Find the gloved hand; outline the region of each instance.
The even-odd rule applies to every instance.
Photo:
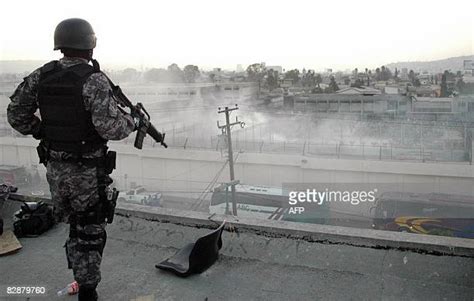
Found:
[[[42,122],[38,120],[38,122],[33,126],[34,132],[32,134],[33,138],[38,139],[36,140],[41,140],[43,137],[43,133],[41,123]]]
[[[135,127],[134,126],[134,131],[138,130],[140,126],[140,119],[137,117],[132,117],[134,121]]]
[[[141,117],[138,110],[132,110],[130,114],[132,117],[134,121],[135,125],[134,131],[138,130],[140,128],[141,124]]]

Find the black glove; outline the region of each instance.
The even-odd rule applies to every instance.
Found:
[[[134,131],[138,130],[140,128],[141,124],[141,115],[140,115],[138,110],[131,110],[131,112],[130,114],[134,121],[135,126]]]
[[[135,127],[134,126],[134,131],[138,130],[140,128],[141,124],[141,119],[138,117],[133,117],[133,114],[132,117],[134,121]]]
[[[41,122],[38,118],[38,120],[33,127],[33,131],[32,135],[34,139],[40,140],[44,137],[42,128],[41,123]]]

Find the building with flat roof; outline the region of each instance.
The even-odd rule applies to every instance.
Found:
[[[383,93],[380,90],[368,87],[359,87],[361,88],[353,87],[349,87],[341,89],[337,91],[336,90],[336,94],[358,95],[367,95],[365,96],[379,95]]]

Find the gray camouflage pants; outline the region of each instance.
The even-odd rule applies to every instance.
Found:
[[[98,185],[97,181],[96,168],[94,167],[81,166],[75,163],[53,161],[48,163],[46,176],[49,184],[53,202],[56,209],[56,217],[58,222],[68,222],[70,214],[81,213],[99,203]],[[75,230],[77,237],[68,238],[65,245],[69,266],[73,271],[75,280],[78,282],[79,286],[97,286],[101,279],[100,265],[102,258],[102,252],[87,247],[105,246],[105,222],[104,224],[76,225]]]

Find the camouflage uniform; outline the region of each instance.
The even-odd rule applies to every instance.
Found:
[[[72,157],[70,153],[50,150],[50,160],[47,165],[47,177],[53,201],[55,205],[58,221],[69,222],[69,215],[85,211],[99,202],[98,183],[96,167],[92,167],[72,162],[64,162],[58,161]],[[103,73],[99,72],[91,74],[83,86],[82,93],[85,109],[91,113],[93,125],[99,135],[106,140],[119,140],[128,136],[135,128],[134,120],[130,115],[119,110],[109,82]],[[82,286],[96,286],[101,279],[100,266],[102,255],[100,251],[85,251],[82,247],[86,245],[105,245],[105,224],[76,225],[77,234],[86,234],[98,237],[92,240],[84,240],[79,237],[68,238],[65,245],[69,264],[73,269],[75,280]],[[38,133],[41,121],[35,114],[39,106],[37,98],[40,69],[37,69],[24,79],[11,97],[11,102],[8,107],[8,121],[14,129],[25,135]],[[62,67],[69,67],[82,63],[87,63],[86,59],[65,57],[58,61]],[[92,158],[104,156],[102,148],[94,152],[83,154],[82,158]]]

